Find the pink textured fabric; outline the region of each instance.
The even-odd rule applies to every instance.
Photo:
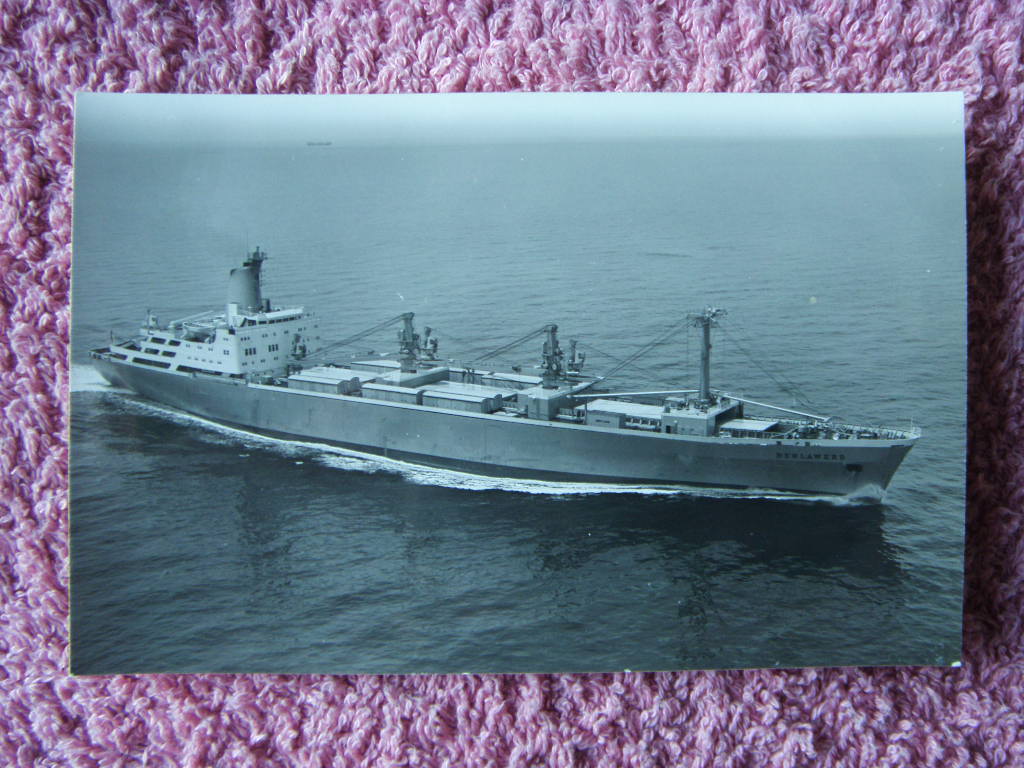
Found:
[[[1022,629],[1024,570],[1021,505],[1024,498],[1021,298],[1024,285],[1024,160],[1022,49],[1024,12],[1018,2],[927,3],[813,0],[799,4],[746,0],[726,9],[713,4],[569,0],[381,2],[192,2],[173,10],[155,2],[6,2],[0,19],[0,173],[0,403],[2,407],[0,546],[0,763],[7,765],[618,765],[927,766],[1024,764]],[[970,449],[964,669],[860,669],[555,676],[378,677],[162,676],[73,679],[67,676],[68,550],[67,496],[68,344],[73,92],[80,90],[301,93],[541,90],[840,91],[963,90],[967,103],[970,276]]]

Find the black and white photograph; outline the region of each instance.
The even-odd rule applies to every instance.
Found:
[[[81,93],[76,99],[71,357],[71,672],[82,675],[161,672],[454,673],[568,672],[960,663],[966,442],[966,250],[962,95],[494,94],[379,96],[178,96]]]

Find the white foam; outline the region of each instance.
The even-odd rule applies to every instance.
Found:
[[[72,364],[70,374],[70,392],[88,392],[92,391],[125,393],[129,391],[109,384],[95,367],[85,364]]]
[[[879,503],[884,499],[886,490],[877,485],[870,485],[844,498],[851,504],[862,504]]]
[[[676,486],[636,486],[615,484],[582,483],[560,482],[486,476],[448,469],[428,467],[388,458],[330,447],[331,453],[318,456],[317,460],[323,465],[339,469],[363,471],[388,471],[400,474],[407,480],[415,484],[441,486],[460,490],[481,491],[494,490],[543,495],[587,495],[609,493],[630,493],[648,495],[677,495],[682,491]]]
[[[373,474],[382,472],[400,475],[410,483],[471,491],[499,491],[554,496],[609,494],[632,494],[648,496],[682,496],[713,499],[758,499],[829,504],[835,506],[854,506],[863,504],[870,499],[789,493],[766,489],[740,489],[598,483],[561,482],[487,476],[447,469],[429,467],[313,441],[293,440],[271,437],[225,425],[155,403],[133,399],[125,401],[133,408],[156,414],[180,424],[202,426],[207,432],[207,439],[223,444],[234,444],[246,448],[264,448],[293,459],[310,459],[329,468]],[[105,391],[124,392],[108,386]]]

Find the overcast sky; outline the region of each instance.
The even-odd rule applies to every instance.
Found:
[[[962,137],[963,103],[961,93],[901,94],[628,94],[556,93],[300,96],[105,94],[78,93],[76,103],[76,146],[264,147],[326,142],[343,145],[402,145],[576,141],[635,141],[698,138],[744,139],[890,137]]]

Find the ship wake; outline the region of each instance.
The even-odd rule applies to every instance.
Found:
[[[110,392],[124,394],[130,394],[129,390],[112,386],[103,377],[96,368],[90,365],[80,364],[72,364],[70,374],[70,393],[85,392]]]

